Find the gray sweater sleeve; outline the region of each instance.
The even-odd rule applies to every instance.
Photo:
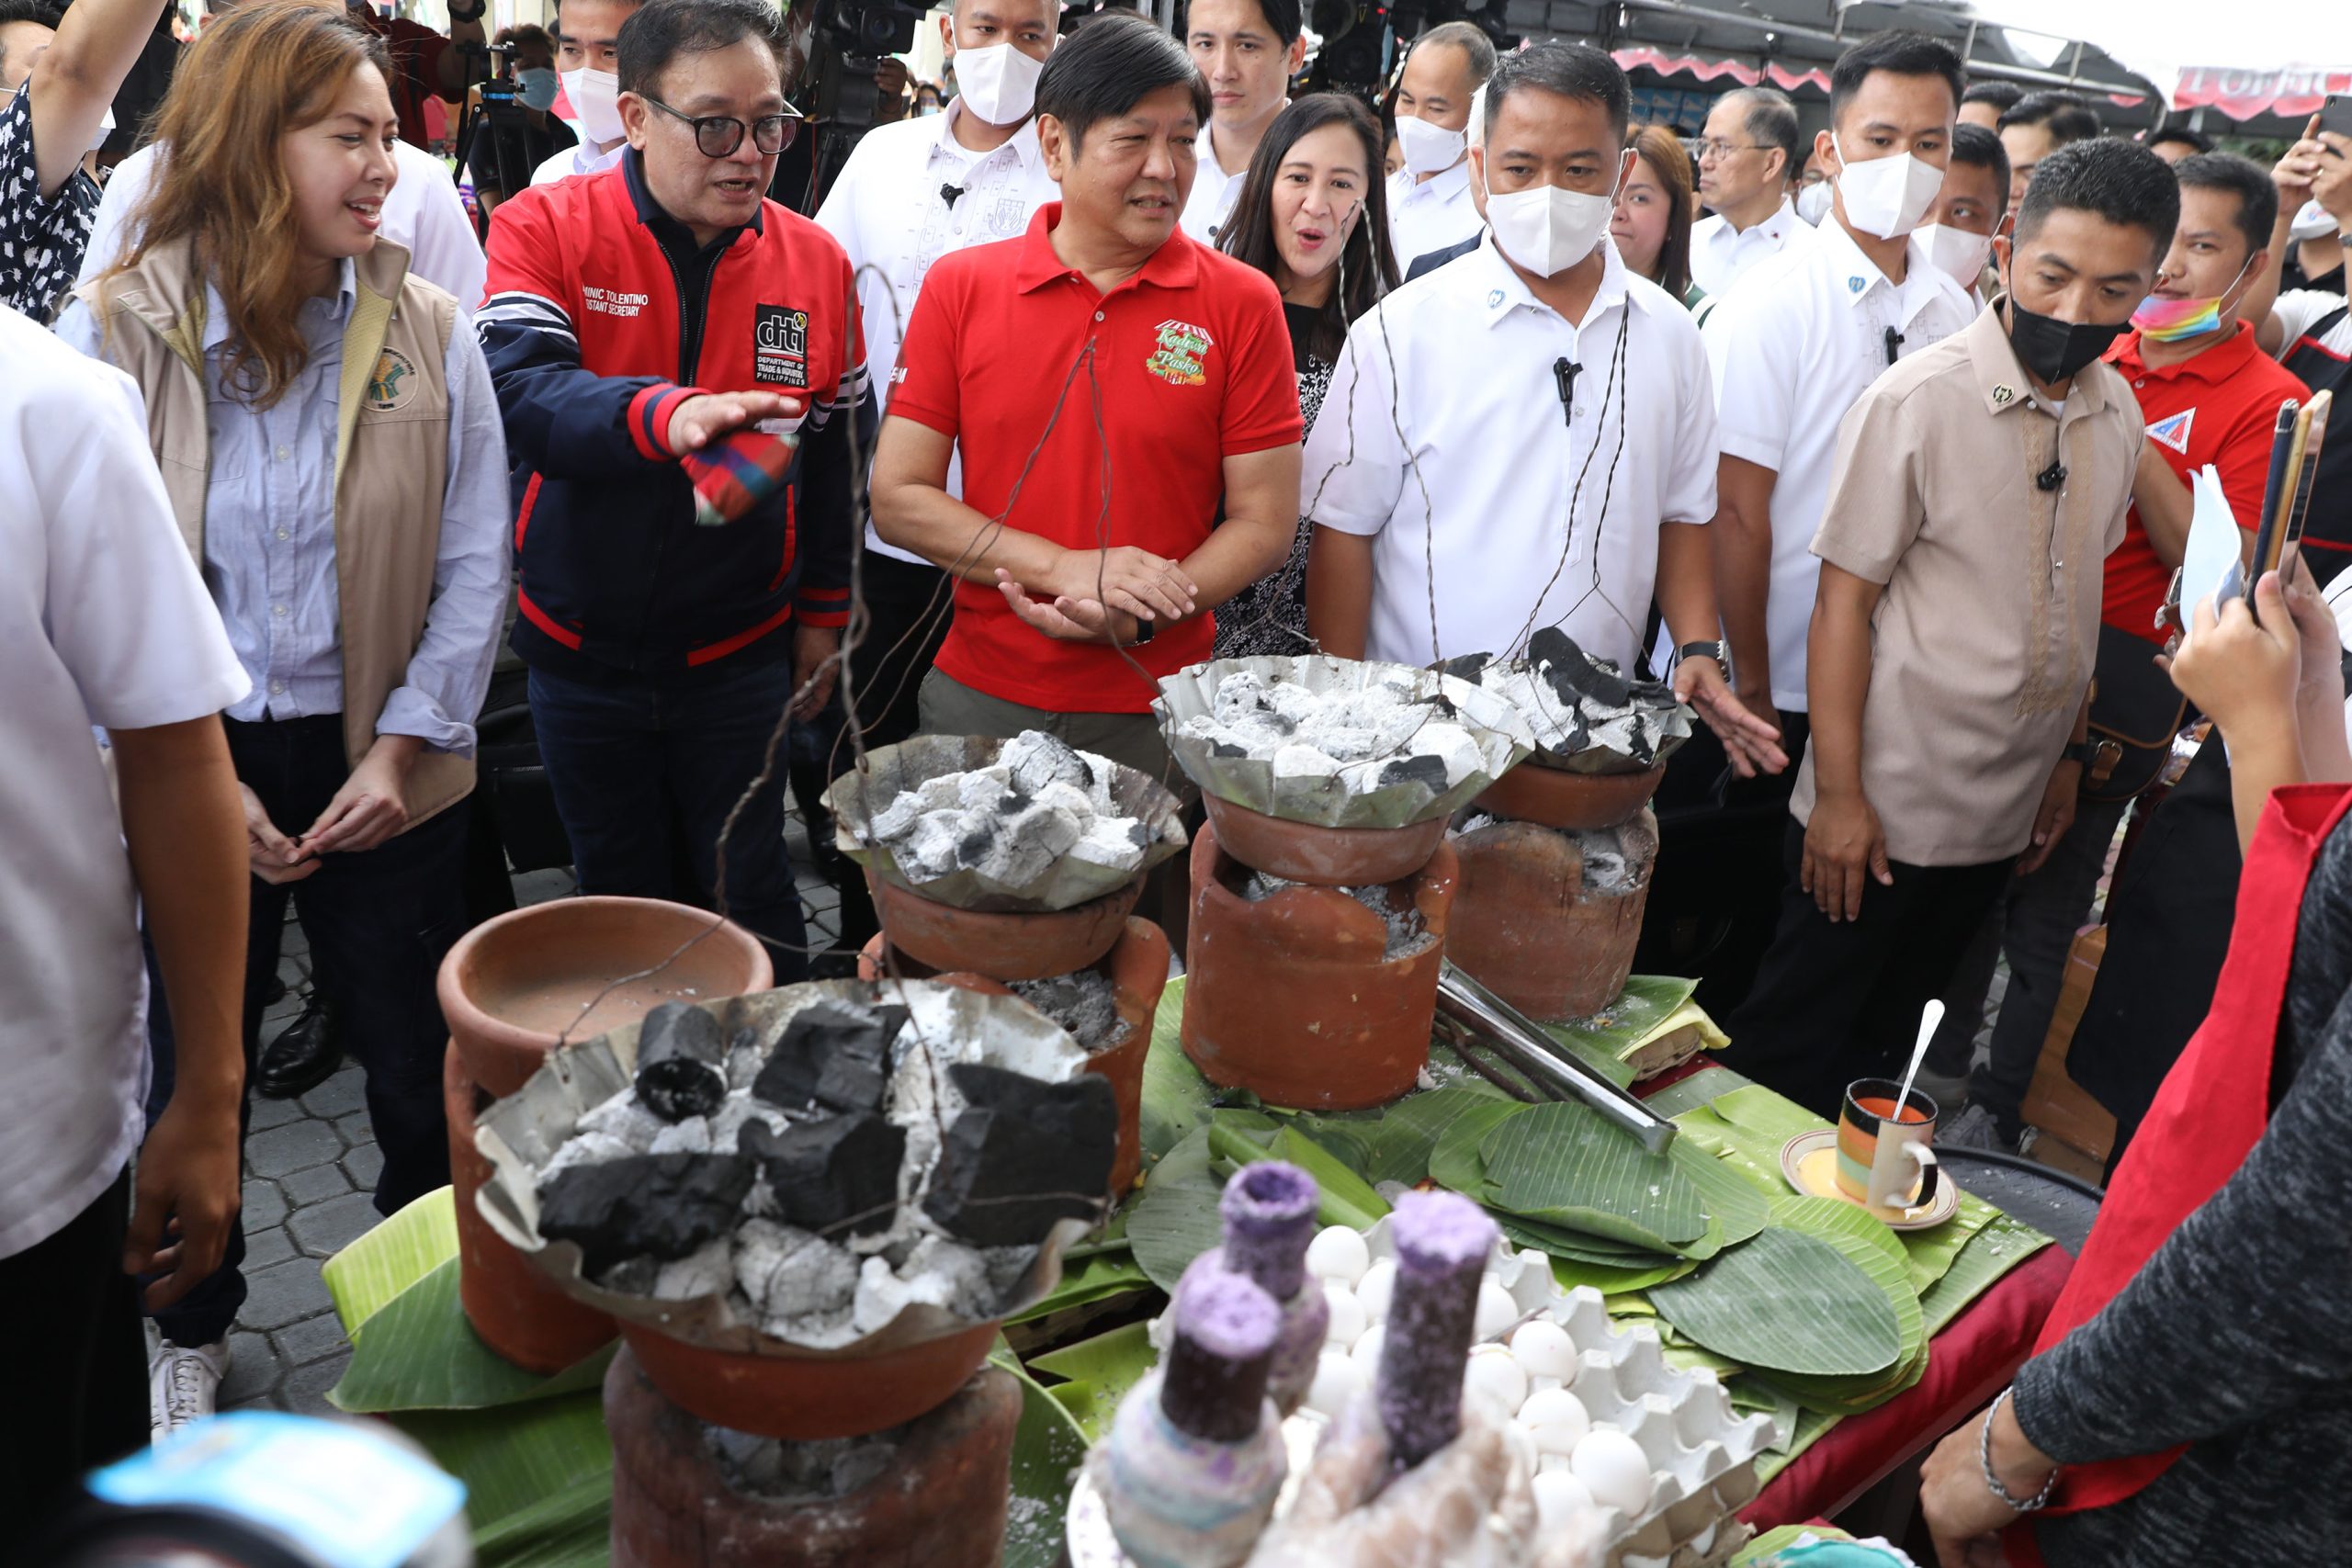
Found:
[[[2278,1047],[2293,1078],[2261,1139],[2236,1174],[2170,1236],[2136,1277],[2095,1317],[2020,1371],[2013,1395],[2017,1418],[2030,1441],[2063,1464],[2146,1453],[2255,1426],[2321,1389],[2342,1391],[2347,1379],[2343,1348],[2352,1341],[2352,1251],[2342,1235],[2347,1202],[2352,1202],[2352,998],[2346,996],[2345,972],[2352,967],[2352,829],[2334,834],[2314,873],[2299,920],[2293,978]]]

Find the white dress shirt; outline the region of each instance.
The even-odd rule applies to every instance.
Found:
[[[1243,167],[1227,174],[1218,160],[1213,145],[1213,124],[1204,124],[1195,140],[1196,164],[1194,181],[1179,222],[1183,231],[1201,244],[1214,248],[1239,193],[1247,170],[1246,160]]]
[[[1905,283],[1892,284],[1832,215],[1778,254],[1758,262],[1706,321],[1702,335],[1714,378],[1722,451],[1776,472],[1770,504],[1772,555],[1767,627],[1772,701],[1783,710],[1806,710],[1806,642],[1820,570],[1810,547],[1826,504],[1839,423],[1858,398],[1891,366],[1886,333],[1899,333],[1896,355],[1907,355],[1965,328],[1977,313],[1966,291],[1932,261],[1916,235],[1908,245]]]
[[[1711,297],[1726,294],[1754,265],[1783,251],[1791,243],[1808,230],[1795,211],[1793,202],[1786,197],[1769,218],[1745,230],[1737,230],[1720,213],[1711,214],[1692,226],[1690,262],[1692,279]]]
[[[243,695],[248,685],[176,526],[150,452],[141,397],[127,375],[88,361],[13,310],[0,310],[0,547],[10,565],[0,592],[0,749],[8,760],[0,792],[0,1073],[8,1086],[0,1125],[0,1259],[18,1255],[62,1229],[114,1182],[141,1139],[145,1077],[144,987],[131,868],[91,726],[141,729],[206,717]]]
[[[1374,538],[1374,578],[1367,657],[1418,665],[1466,653],[1516,651],[1532,629],[1557,624],[1585,649],[1631,670],[1652,597],[1662,523],[1706,524],[1715,512],[1714,410],[1701,335],[1678,300],[1627,270],[1606,238],[1602,282],[1579,327],[1539,301],[1487,237],[1475,251],[1402,287],[1353,325],[1305,448],[1303,481],[1317,525]],[[1562,359],[1578,367],[1569,412],[1562,408],[1555,366]]]
[[[471,219],[447,167],[429,154],[401,141],[393,147],[398,177],[384,201],[379,235],[410,251],[413,273],[450,293],[469,316],[482,302],[487,263]],[[151,146],[133,153],[116,168],[107,185],[78,282],[85,285],[128,252],[131,243],[127,222],[153,179],[159,148]]]
[[[1389,177],[1386,196],[1392,248],[1399,276],[1405,276],[1419,257],[1456,245],[1480,232],[1484,225],[1470,195],[1467,156],[1464,161],[1425,181],[1418,181],[1409,170],[1401,170]]]
[[[929,268],[943,255],[967,246],[1014,238],[1023,232],[1039,208],[1058,198],[1058,188],[1045,168],[1034,118],[996,149],[977,152],[956,141],[952,129],[966,109],[958,98],[940,116],[912,118],[876,127],[864,136],[827,193],[814,220],[841,243],[854,269],[878,414],[887,412],[900,340]],[[869,524],[866,547],[910,563],[926,564],[922,557],[884,543]],[[960,459],[952,457],[948,492],[960,497]],[[963,193],[949,203],[942,187],[955,187]]]
[[[540,164],[532,175],[531,184],[535,186],[548,185],[579,175],[594,174],[616,164],[627,151],[628,144],[625,139],[605,151],[598,152],[584,138],[572,146],[560,150]]]

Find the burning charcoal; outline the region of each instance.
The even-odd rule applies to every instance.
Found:
[[[1109,1080],[1089,1073],[1063,1084],[1049,1084],[1014,1072],[976,1064],[955,1064],[947,1071],[967,1104],[950,1128],[924,1205],[926,1214],[952,1235],[985,1247],[1041,1243],[1057,1219],[1093,1215],[1100,1206],[1090,1195],[1105,1190],[1117,1140],[1118,1111]]]
[[[1211,755],[1221,758],[1245,757],[1250,754],[1246,747],[1219,739],[1211,742]]]
[[[892,1221],[906,1137],[904,1130],[874,1114],[856,1112],[794,1125],[779,1134],[761,1123],[747,1123],[739,1135],[739,1147],[758,1161],[775,1196],[779,1215],[786,1224],[834,1238],[887,1230]]]
[[[865,1098],[868,1070],[887,1080],[890,1047],[909,1018],[908,1009],[898,1005],[876,1006],[868,1012],[821,1003],[804,1009],[792,1018],[751,1089],[755,1097],[785,1109],[801,1109],[816,1101],[844,1111],[878,1109],[879,1098]],[[842,1068],[829,1086],[826,1076],[829,1060],[838,1053],[859,1058],[859,1066]],[[829,1097],[829,1089],[848,1097],[841,1101]]]
[[[1433,795],[1442,794],[1448,787],[1446,759],[1442,756],[1425,753],[1392,760],[1383,768],[1378,780],[1380,787],[1413,784],[1422,784]]]
[[[1139,866],[1151,838],[1146,824],[1136,819],[1096,816],[1085,836],[1070,849],[1073,859],[1115,870],[1130,870]]]
[[[835,1048],[822,1062],[814,1096],[823,1105],[843,1111],[877,1111],[882,1109],[888,1084],[888,1058],[878,1054],[869,1055],[863,1049],[843,1045]]]
[[[1483,652],[1457,656],[1442,662],[1438,668],[1442,674],[1463,679],[1474,684],[1478,683],[1480,673],[1492,660],[1494,655]]]
[[[1633,683],[1612,669],[1593,660],[1557,627],[1546,627],[1535,633],[1529,642],[1529,658],[1541,669],[1563,702],[1572,703],[1577,693],[1589,697],[1596,703],[1612,709],[1624,708],[1632,699]]]
[[[756,1175],[752,1162],[739,1156],[680,1154],[638,1156],[570,1168],[540,1185],[540,1234],[548,1239],[572,1241],[582,1247],[585,1270],[594,1275],[624,1259],[644,1255],[665,1261],[680,1258],[731,1229]]]
[[[671,1001],[647,1013],[639,1038],[636,1088],[639,1100],[663,1121],[674,1123],[691,1117],[706,1116],[718,1109],[727,1094],[725,1032],[718,1019],[695,1005]]]
[[[1065,741],[1046,732],[1027,729],[1007,742],[999,754],[999,764],[1008,770],[1015,785],[1030,797],[1040,797],[1050,784],[1060,783],[1085,788],[1091,780],[1086,762]]]

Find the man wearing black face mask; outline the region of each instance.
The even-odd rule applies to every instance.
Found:
[[[2143,430],[2129,385],[2098,359],[2147,294],[2178,220],[2179,194],[2170,168],[2143,148],[2104,139],[2066,148],[2044,162],[2019,213],[2014,242],[1996,242],[2004,295],[1968,329],[1891,367],[1844,418],[1823,521],[1811,547],[1823,564],[1809,638],[1810,744],[1793,797],[1786,854],[1792,878],[1754,992],[1731,1022],[1733,1066],[1815,1110],[1833,1112],[1849,1080],[1898,1069],[1923,1006],[1948,984],[1953,963],[2015,870],[2038,868],[2065,830],[2075,810],[2099,614],[2103,557],[2121,540]]]

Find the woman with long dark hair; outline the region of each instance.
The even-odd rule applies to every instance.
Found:
[[[1384,133],[1370,111],[1356,99],[1338,94],[1318,94],[1296,99],[1277,116],[1256,152],[1220,240],[1220,249],[1271,276],[1282,296],[1293,345],[1302,416],[1311,428],[1351,323],[1398,282],[1389,243],[1383,176]],[[1304,652],[1312,646],[1306,630],[1306,565],[1311,527],[1302,514],[1292,551],[1279,568],[1219,609],[1215,652],[1220,658]],[[1302,513],[1315,489],[1316,475],[1303,476]]]
[[[1690,157],[1675,132],[1664,127],[1639,124],[1628,130],[1624,145],[1636,153],[1635,164],[1620,188],[1610,233],[1627,268],[1663,288],[1695,313],[1708,296],[1692,282],[1690,266],[1693,186]]]

